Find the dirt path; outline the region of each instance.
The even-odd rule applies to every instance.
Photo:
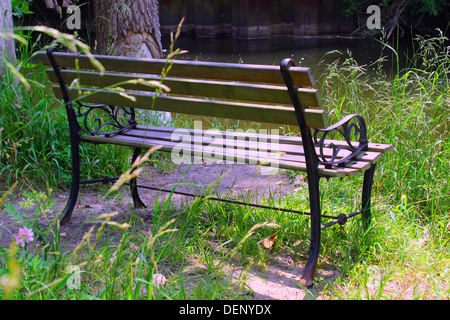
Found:
[[[225,194],[230,191],[236,194],[253,194],[255,204],[261,199],[270,195],[284,196],[290,193],[295,189],[306,189],[304,180],[298,178],[294,180],[283,171],[279,171],[275,174],[268,174],[257,166],[237,164],[232,165],[216,164],[211,166],[205,165],[195,165],[190,167],[186,165],[180,165],[166,173],[162,173],[154,168],[145,169],[139,178],[139,183],[160,188],[163,187],[169,189],[177,183],[185,183],[191,185],[179,185],[176,191],[189,192],[200,192],[213,183],[222,175],[226,173],[214,188],[220,194]],[[78,244],[85,232],[89,229],[90,225],[85,223],[86,219],[104,213],[119,211],[118,221],[132,210],[141,218],[145,220],[150,219],[156,197],[167,197],[167,194],[151,190],[140,190],[141,198],[148,207],[143,209],[133,209],[128,188],[123,188],[123,192],[108,200],[102,199],[96,191],[82,188],[77,206],[69,223],[61,227],[60,232],[67,245],[73,247]],[[237,280],[245,280],[253,299],[299,299],[320,298],[320,284],[311,290],[304,291],[298,284],[299,278],[303,265],[296,264],[289,256],[276,256],[266,272],[254,270],[246,272],[231,267],[232,277]],[[0,246],[8,246],[12,240],[11,230],[14,230],[14,222],[7,213],[0,216]],[[67,199],[68,193],[53,195],[57,201],[55,206],[58,211],[64,205]],[[330,271],[318,270],[318,275],[330,281],[336,277],[338,271]],[[184,201],[192,199],[181,195],[173,195],[171,201],[173,205],[178,206]],[[47,217],[51,220],[54,216],[50,213]]]

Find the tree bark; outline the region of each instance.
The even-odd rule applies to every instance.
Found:
[[[5,65],[2,59],[5,59],[13,64],[17,61],[16,60],[15,48],[14,39],[9,37],[0,37],[0,76],[4,73],[5,69]],[[12,7],[11,0],[2,0],[0,3],[0,33],[6,33],[4,32],[13,33]]]
[[[94,4],[94,8],[96,16],[96,51],[100,54],[108,54],[112,55],[149,58],[162,58],[162,51],[158,5],[158,0],[95,0]]]
[[[62,9],[61,8],[57,0],[44,0],[45,4],[47,8],[48,9],[54,13],[59,14]],[[61,6],[64,8],[66,8],[71,5],[71,0],[62,0],[62,2]]]

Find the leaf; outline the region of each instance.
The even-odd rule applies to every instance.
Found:
[[[262,240],[262,242],[263,246],[267,249],[270,249],[273,245],[277,237],[277,234],[274,234],[269,237]]]
[[[156,288],[160,288],[162,286],[166,283],[167,283],[167,280],[165,276],[161,274],[153,274],[152,277],[152,285],[156,287]]]

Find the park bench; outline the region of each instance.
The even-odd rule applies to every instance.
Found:
[[[329,226],[346,223],[349,218],[360,215],[364,226],[368,226],[370,219],[370,198],[376,164],[382,155],[391,149],[391,145],[368,142],[365,121],[360,115],[351,114],[331,126],[327,124],[327,113],[322,107],[322,103],[309,68],[295,66],[291,59],[284,59],[279,66],[172,60],[169,72],[161,82],[170,88],[169,92],[155,92],[155,88],[132,79],[158,80],[162,71],[168,65],[166,60],[93,55],[104,66],[106,72],[101,72],[93,66],[89,57],[81,54],[57,52],[55,48],[36,54],[36,61],[48,66],[47,73],[57,97],[65,102],[72,154],[72,185],[68,201],[62,213],[61,225],[69,221],[78,198],[80,184],[117,181],[117,178],[103,177],[91,180],[80,180],[80,143],[111,144],[130,147],[134,150],[132,162],[145,150],[159,145],[160,150],[183,156],[185,160],[197,156],[216,160],[220,157],[240,163],[256,163],[266,166],[306,172],[309,194],[310,212],[302,212],[311,218],[311,233],[309,257],[302,275],[301,283],[308,286],[313,283],[320,247],[321,231]],[[135,109],[154,110],[166,112],[233,119],[297,127],[301,133],[296,136],[275,135],[270,133],[219,131],[149,126],[137,123]],[[319,187],[320,178],[343,178],[356,176],[364,174],[360,208],[348,214],[322,215],[321,210]],[[133,179],[129,184],[135,207],[144,207],[136,188],[147,188]],[[121,93],[104,89],[118,83],[125,83],[121,86],[125,91]],[[288,208],[268,207],[277,210],[297,212]],[[245,203],[252,206],[262,206],[258,204]],[[322,224],[322,219],[327,219],[327,223]]]

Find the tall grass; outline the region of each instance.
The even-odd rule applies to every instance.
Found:
[[[352,268],[343,268],[349,271],[350,281],[342,283],[332,290],[331,298],[368,298],[377,299],[444,298],[449,296],[449,282],[442,274],[448,275],[449,265],[450,189],[448,182],[450,174],[450,141],[449,137],[450,111],[450,89],[449,84],[450,66],[448,41],[439,30],[435,37],[418,37],[414,40],[415,51],[403,69],[397,68],[393,76],[384,73],[378,62],[371,66],[360,66],[351,56],[344,59],[336,60],[328,65],[328,71],[322,79],[325,103],[338,118],[343,114],[360,113],[366,118],[370,141],[391,143],[395,148],[380,161],[374,185],[376,213],[367,252],[355,260],[354,252],[341,253],[347,260],[352,262]],[[394,64],[399,65],[400,54],[392,46],[386,45],[387,54],[392,53]],[[373,284],[373,265],[378,266],[377,286]],[[378,69],[376,75],[368,74],[366,70],[374,67]],[[362,252],[361,242],[356,241],[359,245],[356,252]]]
[[[416,38],[415,42],[418,46],[405,68],[396,72],[393,78],[381,71],[379,65],[384,59],[382,58],[372,66],[361,66],[351,57],[334,61],[329,66],[322,80],[325,102],[332,114],[339,118],[348,113],[358,113],[364,116],[368,127],[371,141],[386,142],[394,145],[394,151],[382,160],[377,180],[383,182],[383,190],[390,191],[389,196],[399,201],[404,197],[419,211],[422,218],[432,218],[441,217],[447,215],[449,188],[447,181],[450,172],[449,153],[450,94],[449,79],[450,75],[449,46],[445,46],[445,38],[440,33],[438,36],[425,39],[421,37]],[[394,52],[394,56],[397,61],[400,54],[391,47],[386,47]],[[375,75],[365,69],[377,67],[378,71]]]
[[[405,69],[398,68],[392,77],[382,72],[383,58],[371,66],[362,66],[349,55],[327,63],[326,72],[319,77],[325,105],[330,111],[330,123],[349,113],[359,113],[366,119],[370,141],[393,144],[394,149],[380,160],[373,188],[373,221],[368,231],[364,232],[356,218],[344,226],[324,230],[319,270],[336,268],[341,274],[334,282],[319,275],[317,289],[312,289],[308,296],[332,299],[450,299],[449,267],[450,257],[450,190],[447,182],[450,166],[448,130],[450,121],[449,55],[444,37],[440,33],[435,37],[416,39],[416,53]],[[290,255],[295,263],[304,263],[309,245],[309,221],[307,217],[198,199],[174,209],[170,195],[165,201],[156,200],[152,220],[145,221],[131,210],[121,221],[114,213],[100,216],[89,222],[92,227],[72,250],[65,244],[56,221],[51,227],[33,230],[42,237],[39,243],[22,248],[13,245],[9,248],[0,248],[0,298],[7,299],[249,299],[244,281],[235,279],[228,266],[247,270],[251,267],[268,270],[272,258],[280,254]],[[2,148],[10,155],[2,158],[2,172],[16,172],[17,176],[25,175],[32,184],[39,176],[45,181],[42,167],[48,166],[58,178],[68,174],[63,164],[69,162],[66,140],[58,136],[66,125],[53,97],[45,88],[37,88],[34,105],[24,103],[26,110],[42,110],[39,115],[30,114],[12,106],[15,102],[12,92],[4,97],[14,129],[5,129],[6,120],[2,124]],[[357,179],[321,181],[323,209],[326,213],[350,210],[362,181]],[[308,211],[306,190],[300,191],[278,201],[277,205]],[[50,205],[48,194],[30,193],[26,201],[46,201]],[[42,205],[30,213],[28,222],[45,213],[49,205]],[[105,153],[95,158],[96,171],[107,167]],[[42,121],[48,123],[49,128],[40,127],[50,139],[33,132]],[[262,241],[276,234],[276,239],[270,249],[262,247]],[[153,279],[162,273],[168,281],[159,286]],[[19,212],[7,207],[7,214],[20,216]],[[71,289],[67,284],[74,280],[79,286]],[[367,72],[368,67],[379,71],[374,75]],[[401,54],[386,46],[397,58]]]
[[[21,186],[34,188],[57,187],[64,187],[70,184],[71,174],[71,163],[70,146],[67,142],[69,136],[66,113],[62,102],[55,98],[52,88],[42,67],[33,65],[32,60],[33,53],[38,50],[38,45],[22,45],[20,50],[21,54],[18,58],[18,64],[16,69],[26,81],[22,82],[15,81],[16,73],[6,72],[0,85],[0,184],[9,185],[15,181],[21,181]],[[102,146],[98,148],[93,146],[81,146],[81,164],[83,173],[88,177],[92,177],[98,174],[111,174],[116,175],[125,169],[128,164],[129,150],[112,146]]]

